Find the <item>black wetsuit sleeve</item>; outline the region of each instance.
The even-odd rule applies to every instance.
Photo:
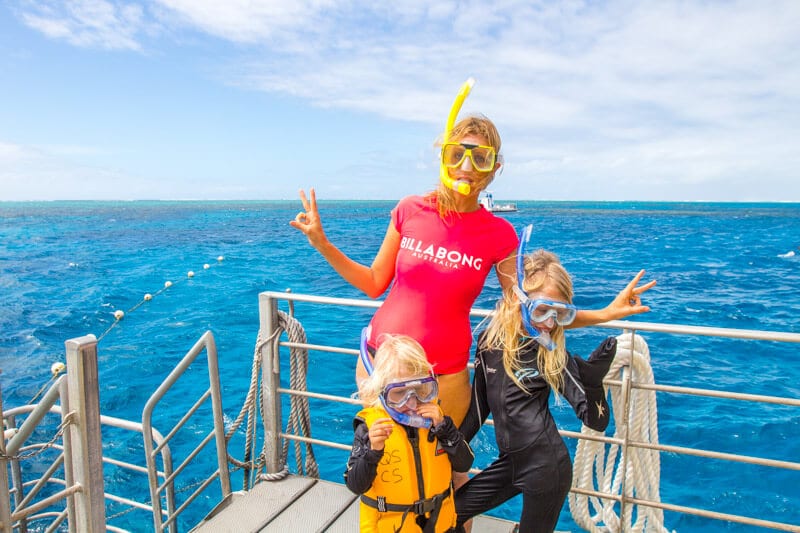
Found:
[[[564,381],[564,395],[573,407],[578,416],[586,426],[598,431],[604,431],[608,425],[610,418],[610,411],[602,381],[616,353],[616,338],[608,337],[593,351],[588,360],[584,360],[577,356],[570,355],[567,367],[567,371],[581,384],[580,389],[568,375]]]
[[[605,391],[602,387],[587,387],[585,388],[586,400],[586,412],[581,418],[585,425],[597,431],[603,431],[607,428],[610,418],[610,408],[607,402]]]
[[[471,400],[470,405],[464,420],[459,428],[464,437],[467,442],[471,441],[482,425],[489,416],[490,412],[487,396],[487,389],[485,376],[482,351],[480,348],[476,351],[474,375],[471,394]]]
[[[451,463],[453,469],[458,472],[467,472],[472,466],[474,459],[474,454],[469,445],[462,434],[449,416],[445,416],[441,423],[432,427],[430,433],[436,437],[444,450],[448,453]]]
[[[383,455],[383,450],[371,450],[367,426],[361,419],[355,419],[354,439],[350,457],[347,463],[347,469],[344,473],[345,484],[354,494],[362,494],[370,488],[377,474],[377,466]]]

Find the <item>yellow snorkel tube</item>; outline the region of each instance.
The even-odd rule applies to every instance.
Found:
[[[450,110],[446,125],[443,142],[448,142],[458,114],[475,81],[471,76],[462,86]],[[463,195],[470,195],[471,188],[469,184],[459,180],[455,180],[450,177],[448,170],[444,163],[440,157],[440,181],[447,187]]]

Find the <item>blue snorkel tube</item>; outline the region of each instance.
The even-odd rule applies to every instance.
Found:
[[[554,350],[557,346],[548,333],[542,332],[532,325],[532,319],[530,312],[522,297],[528,298],[525,293],[523,284],[524,278],[524,257],[526,246],[532,236],[533,225],[529,224],[520,232],[519,244],[516,259],[517,285],[515,289],[519,298],[523,324],[530,337],[536,341],[547,350]]]
[[[425,428],[429,429],[432,425],[432,419],[415,414],[402,413],[391,407],[386,402],[382,390],[378,397],[383,407],[393,420],[403,425],[420,428]],[[374,370],[373,364],[369,354],[367,342],[368,334],[368,326],[362,329],[360,341],[360,358],[369,376],[371,376]]]

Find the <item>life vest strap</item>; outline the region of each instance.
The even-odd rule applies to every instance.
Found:
[[[398,504],[386,503],[385,497],[380,497],[376,500],[364,495],[360,497],[361,501],[368,506],[374,508],[380,512],[412,512],[416,515],[424,515],[432,512],[441,506],[441,502],[451,494],[451,488],[449,487],[441,493],[425,499],[418,500],[411,504]]]

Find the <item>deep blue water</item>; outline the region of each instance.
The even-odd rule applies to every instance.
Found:
[[[265,289],[360,298],[360,293],[341,280],[288,222],[299,210],[299,202],[58,202],[54,203],[0,203],[0,384],[5,408],[25,404],[48,379],[52,362],[63,359],[64,340],[90,333],[100,336],[114,323],[113,311],[129,309],[170,280],[175,284],[127,316],[100,340],[101,403],[104,414],[138,420],[147,397],[204,331],[213,330],[219,350],[226,418],[235,419],[246,392],[258,322],[257,294]],[[518,228],[533,222],[535,244],[556,252],[574,277],[577,305],[590,308],[604,306],[641,267],[659,284],[645,296],[652,311],[633,320],[776,331],[800,332],[800,204],[760,204],[519,202],[519,212],[504,215]],[[647,335],[658,383],[800,398],[800,358],[797,345],[656,335]],[[659,395],[659,437],[665,443],[797,461],[800,456],[800,410],[684,397]],[[662,455],[662,501],[800,524],[800,474],[761,467],[734,466],[722,461],[701,461]],[[380,244],[393,202],[320,202],[328,237],[355,259],[369,264]],[[321,313],[308,306],[297,307],[306,328],[321,328],[331,339],[354,343],[371,312]],[[312,353],[311,379],[325,378],[327,391],[350,394],[355,359]],[[665,513],[665,526],[678,531],[752,531],[756,529]],[[346,407],[314,421],[315,437],[345,432],[347,443],[353,410]],[[591,327],[569,333],[569,348],[584,355],[609,332]],[[346,455],[338,451],[316,451],[324,478],[340,481]],[[490,461],[495,447],[490,435],[480,435],[475,442],[481,467]],[[491,308],[500,290],[492,276],[475,306]],[[559,425],[577,431],[581,426],[568,408],[557,408]],[[122,453],[142,447],[136,438],[107,445]],[[516,499],[496,512],[512,520],[520,511]],[[139,515],[120,525],[136,530],[152,529]],[[558,529],[577,529],[565,510]],[[184,526],[198,521],[203,511],[183,519]],[[113,472],[116,481],[127,482],[126,474]],[[175,400],[176,411],[188,408]]]

